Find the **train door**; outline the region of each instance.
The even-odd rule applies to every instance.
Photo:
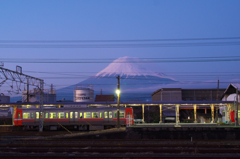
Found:
[[[22,125],[22,109],[16,109],[15,115],[14,118],[14,125]]]
[[[34,124],[38,124],[39,122],[39,112],[35,112],[35,120]]]
[[[104,111],[104,122],[108,122],[112,121],[112,111]]]
[[[78,112],[77,111],[74,111],[70,112],[70,122],[78,122]]]
[[[126,123],[125,124],[129,126],[129,125],[133,125],[134,123],[133,113],[133,109],[131,108],[125,108],[125,113]]]

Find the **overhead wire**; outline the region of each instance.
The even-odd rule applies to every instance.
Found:
[[[139,48],[160,47],[183,47],[206,46],[223,46],[240,45],[240,37],[217,37],[213,38],[212,37],[208,38],[186,38],[164,39],[137,39],[107,40],[0,40],[0,48]]]

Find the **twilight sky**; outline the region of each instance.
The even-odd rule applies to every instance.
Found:
[[[58,88],[77,83],[98,72],[105,68],[114,59],[125,56],[141,58],[172,58],[203,57],[236,56],[240,56],[240,48],[239,44],[235,45],[213,46],[192,46],[170,47],[149,47],[127,48],[39,48],[8,48],[4,47],[6,40],[27,40],[31,41],[38,40],[121,40],[162,39],[179,39],[236,37],[240,37],[240,0],[202,0],[198,1],[188,0],[120,0],[72,0],[68,1],[56,0],[43,0],[39,1],[25,0],[12,0],[10,1],[0,1],[0,61],[4,61],[4,67],[10,69],[15,70],[15,66],[19,65],[23,67],[23,73],[40,78],[43,78],[47,84],[54,84]],[[240,83],[239,65],[239,61],[227,61],[223,62],[183,62],[179,63],[173,62],[164,63],[144,64],[144,66],[158,72],[162,72],[170,76],[184,80],[193,80],[197,81],[206,80],[212,80],[229,81],[234,80]],[[65,59],[72,61],[76,59],[97,59],[101,61],[111,59],[105,63],[19,63],[25,61],[37,60],[35,59],[51,59],[54,61]],[[240,42],[238,38],[229,42]],[[205,79],[195,75],[204,75]],[[16,62],[7,62],[10,60],[16,60]],[[59,77],[68,77],[62,79]]]

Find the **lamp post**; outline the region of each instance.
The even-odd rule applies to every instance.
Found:
[[[119,122],[119,104],[120,90],[120,79],[119,74],[116,78],[118,79],[117,90],[116,89],[117,97],[117,128],[119,128],[120,127]]]

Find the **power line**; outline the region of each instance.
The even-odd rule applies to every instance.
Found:
[[[169,43],[161,44],[163,43],[147,44],[143,44],[145,43],[139,44],[141,43],[135,44],[60,44],[62,45],[58,44],[0,44],[0,48],[39,48],[37,49],[44,48],[70,48],[80,48],[78,49],[85,48],[128,48],[143,48],[162,47],[188,47],[207,46],[229,46],[240,45],[240,42],[200,42],[196,43]]]
[[[2,62],[9,63],[112,63],[110,62],[115,63],[165,63],[192,62],[223,62],[236,61],[240,61],[240,56],[218,56],[214,57],[186,57],[166,58],[142,58],[138,60],[133,59],[135,58],[130,58],[127,60],[121,60],[121,59],[113,61],[108,59],[29,59],[23,58],[25,59],[6,58],[0,58],[1,63]]]
[[[240,37],[218,37],[214,38],[183,38],[165,39],[132,39],[126,40],[128,39],[116,40],[0,40],[0,43],[109,43],[129,42],[160,42],[177,41],[197,41],[222,40],[239,40],[240,38]]]

